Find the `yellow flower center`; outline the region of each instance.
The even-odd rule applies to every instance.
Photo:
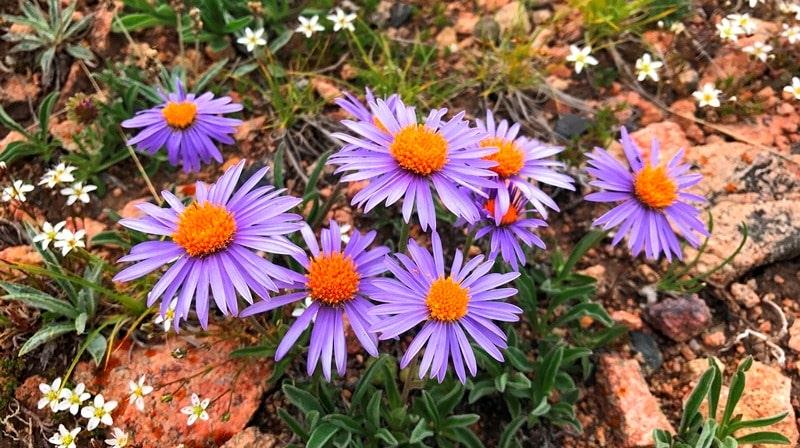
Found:
[[[95,408],[94,412],[94,416],[98,418],[103,418],[101,417],[105,416],[106,412],[104,408],[100,407],[101,408]]]
[[[358,289],[360,278],[354,263],[350,257],[344,255],[340,252],[335,252],[328,256],[322,255],[311,261],[308,271],[306,283],[312,299],[333,306],[351,300],[354,296]]]
[[[201,204],[192,203],[180,214],[177,231],[172,235],[173,240],[179,245],[184,248],[191,257],[201,257],[215,253],[227,247],[233,240],[236,230],[236,223],[232,214],[222,206],[205,202]]]
[[[664,166],[654,167],[648,164],[634,176],[634,192],[636,196],[641,202],[654,209],[662,209],[671,205],[676,201],[678,194],[678,189],[676,184],[669,176]]]
[[[168,102],[162,111],[164,118],[169,126],[179,129],[184,129],[191,125],[194,121],[197,113],[197,107],[193,102],[187,101],[182,102]]]
[[[501,219],[501,225],[507,225],[512,224],[517,221],[519,215],[517,210],[514,206],[510,206],[506,212]],[[484,207],[487,212],[493,216],[495,212],[495,199],[488,199],[485,204]]]
[[[58,397],[58,391],[56,390],[50,390],[46,395],[47,398],[52,401],[52,400],[56,400]]]
[[[467,306],[469,302],[469,296],[468,291],[450,277],[441,277],[432,282],[426,298],[426,304],[428,308],[430,317],[432,319],[449,322],[455,321],[463,317],[467,314]]]
[[[518,174],[524,165],[524,154],[513,141],[493,137],[485,139],[480,142],[480,147],[498,147],[499,151],[484,158],[499,163],[490,169],[498,174],[502,178],[506,178]]]
[[[402,129],[394,135],[394,140],[390,147],[390,153],[402,168],[420,175],[429,175],[442,169],[446,163],[448,146],[447,141],[439,133],[432,131],[421,125],[411,125]]]
[[[65,446],[68,446],[73,443],[74,439],[72,435],[70,434],[66,434],[61,437],[61,444]]]

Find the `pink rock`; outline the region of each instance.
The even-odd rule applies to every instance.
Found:
[[[144,214],[138,207],[138,205],[144,203],[149,202],[150,198],[149,197],[145,197],[132,200],[125,204],[119,213],[122,218],[129,219],[133,219],[138,218],[144,216]]]
[[[249,427],[237,434],[222,446],[221,448],[269,448],[278,447],[279,440],[273,435],[261,433],[257,428],[253,427]]]
[[[664,414],[656,397],[652,395],[642,374],[638,363],[634,360],[621,358],[617,355],[607,354],[600,356],[598,374],[598,382],[601,386],[605,395],[610,426],[615,429],[624,447],[642,447],[654,445],[652,434],[654,429],[663,429],[674,433],[674,429]]]
[[[662,333],[677,342],[684,342],[701,333],[711,324],[711,313],[705,302],[695,295],[694,296],[664,299],[648,307],[647,312],[648,322]]]
[[[101,393],[108,399],[117,400],[120,404],[113,416],[115,425],[135,435],[135,442],[144,448],[171,447],[183,444],[185,448],[206,447],[210,443],[220,445],[244,428],[259,405],[273,365],[269,361],[248,359],[230,359],[229,354],[239,346],[238,342],[210,337],[199,339],[187,334],[169,338],[164,344],[147,347],[124,345],[115,349],[105,369],[96,370],[93,363],[81,362],[76,369],[73,382],[85,382],[92,393]],[[189,405],[192,393],[196,393],[202,398],[208,398],[213,401],[207,410],[210,417],[207,421],[198,420],[192,427],[187,425],[187,417],[179,409]],[[144,374],[147,383],[157,389],[145,398],[145,410],[141,412],[128,403],[129,381],[136,380]],[[177,349],[185,351],[183,356],[173,356]],[[170,395],[172,399],[162,403],[163,398]]]

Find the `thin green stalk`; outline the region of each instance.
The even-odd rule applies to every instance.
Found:
[[[402,253],[406,250],[408,242],[409,231],[410,227],[410,222],[402,221],[398,243],[398,252]]]

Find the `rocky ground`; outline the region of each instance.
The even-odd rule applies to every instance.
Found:
[[[598,110],[612,110],[614,123],[626,125],[635,141],[646,149],[654,138],[662,142],[662,151],[686,150],[686,158],[705,176],[697,191],[709,199],[705,209],[714,222],[713,235],[692,273],[704,273],[733,253],[741,240],[740,225],[746,224],[750,236],[736,259],[708,278],[708,286],[696,294],[663,294],[652,288],[668,265],[633,260],[624,248],[604,245],[590,251],[580,265],[581,272],[598,279],[598,298],[615,320],[629,328],[629,334],[593,355],[596,367],[582,388],[577,414],[584,428],[582,434],[558,429],[560,447],[652,446],[652,429],[676,427],[683,402],[711,357],[719,358],[728,376],[747,354],[757,360],[747,377],[747,387],[738,410],[748,419],[788,412],[789,418],[771,427],[797,444],[800,403],[800,108],[800,103],[781,89],[794,73],[754,60],[740,50],[748,44],[779,34],[781,20],[765,8],[757,33],[732,43],[708,45],[700,53],[693,40],[711,40],[708,20],[718,20],[722,5],[702,1],[685,22],[693,37],[660,29],[643,32],[641,39],[667,60],[683,61],[667,65],[670,92],[661,94],[621,79],[600,88],[575,75],[563,59],[568,53],[568,43],[581,35],[580,17],[564,2],[536,2],[521,13],[522,3],[503,0],[447,3],[436,13],[446,19],[439,24],[425,24],[439,52],[433,71],[460,70],[481,57],[480,33],[518,28],[535,35],[529,53],[540,58],[545,87],[555,93],[519,107],[492,94],[498,109],[513,117],[527,117],[526,130],[567,146],[593,141],[586,137]],[[127,396],[130,377],[145,374],[156,384],[176,384],[176,392],[144,418],[124,401],[116,418],[143,440],[160,440],[159,446],[279,447],[291,441],[291,431],[274,415],[286,402],[277,386],[265,382],[274,366],[262,358],[229,358],[230,351],[255,342],[254,336],[222,326],[200,335],[187,330],[178,335],[149,338],[138,335],[115,346],[110,358],[98,368],[88,360],[77,365],[74,379],[107,396]],[[53,429],[52,415],[37,409],[38,385],[70,363],[62,347],[51,347],[18,361],[14,350],[34,330],[39,314],[16,303],[0,302],[0,311],[13,325],[0,327],[0,388],[13,390],[12,398],[3,402],[0,447],[37,446]],[[109,170],[116,181],[101,202],[84,207],[85,218],[72,224],[92,235],[115,226],[108,210],[129,218],[138,213],[134,205],[147,199],[148,189],[128,163]],[[581,191],[574,195],[561,193],[557,200],[564,210],[543,233],[550,243],[568,251],[603,208],[579,200]],[[723,82],[731,77],[748,79],[734,93],[740,103],[758,103],[757,112],[725,114],[697,107],[690,93],[705,82]],[[265,115],[250,116],[237,133],[237,153],[227,155],[226,167],[239,158],[269,161],[276,149]],[[26,119],[41,90],[36,73],[1,73],[0,101],[14,118]],[[374,20],[394,39],[410,39],[432,7],[421,1],[414,6],[423,12],[403,18],[406,5],[381,0]],[[227,401],[227,421],[201,422],[186,433],[179,410],[188,389]],[[0,261],[41,265],[40,257],[22,241],[12,224],[22,217],[20,211],[3,206]],[[83,5],[99,12],[89,40],[97,54],[112,58],[122,47],[128,56],[135,51],[109,31],[112,14],[98,5]],[[334,81],[315,80],[316,95],[326,102],[323,119],[332,123],[343,116],[329,101],[344,87],[335,79],[348,80],[347,63],[334,74]],[[88,87],[86,76],[74,64],[67,68],[59,102]],[[471,84],[450,102],[476,115],[488,98],[479,96],[480,87]],[[329,214],[341,223],[358,226],[360,217],[343,201],[336,201]],[[68,142],[76,124],[58,116],[50,130]],[[191,179],[181,173],[177,179],[158,174],[153,180],[157,188],[190,184]],[[161,60],[172,58],[169,32],[139,38],[153,42],[163,41]],[[34,179],[44,168],[30,163],[15,172]],[[21,136],[0,129],[0,150]],[[207,167],[198,177],[213,180],[224,167]],[[0,277],[19,280],[19,274],[0,263]],[[334,184],[321,187],[323,200],[333,194]],[[114,258],[119,254],[100,248],[99,254]],[[576,175],[583,159],[576,159],[571,170]],[[210,60],[217,55],[195,54],[195,58]],[[359,186],[351,185],[345,191],[350,198]],[[620,57],[630,61],[623,44]],[[314,161],[300,160],[303,170]]]

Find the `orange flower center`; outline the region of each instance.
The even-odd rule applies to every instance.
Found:
[[[307,286],[313,299],[322,302],[327,305],[338,305],[353,298],[358,289],[360,278],[354,263],[350,257],[344,255],[340,252],[335,252],[328,256],[319,256],[311,261],[307,276]]]
[[[653,167],[649,163],[634,176],[634,191],[636,196],[641,202],[654,209],[662,209],[671,205],[676,201],[678,194],[678,189],[676,184],[669,176],[664,166]]]
[[[429,175],[443,168],[447,160],[448,143],[445,138],[421,125],[411,125],[402,129],[394,135],[394,140],[390,147],[390,153],[402,168],[420,175]]]
[[[432,283],[428,292],[426,299],[426,304],[428,308],[430,317],[432,319],[449,322],[455,321],[463,317],[467,314],[467,306],[469,302],[469,296],[468,291],[450,277],[440,277]]]
[[[182,102],[168,102],[166,106],[162,109],[162,113],[168,125],[174,128],[180,129],[184,129],[191,125],[194,121],[197,113],[197,107],[193,102],[187,101]]]
[[[190,205],[180,214],[177,231],[172,235],[173,240],[179,245],[184,248],[191,257],[200,257],[212,254],[226,248],[233,240],[236,230],[236,223],[232,214],[224,207],[206,202],[199,204],[195,202]]]
[[[508,225],[516,222],[519,216],[517,209],[511,205],[501,219],[501,225]],[[484,207],[490,215],[494,216],[495,210],[495,199],[488,199],[485,204]]]
[[[493,137],[485,139],[480,142],[480,147],[498,147],[499,151],[484,158],[499,163],[490,169],[497,173],[501,178],[506,178],[518,174],[524,166],[524,154],[513,141]]]

